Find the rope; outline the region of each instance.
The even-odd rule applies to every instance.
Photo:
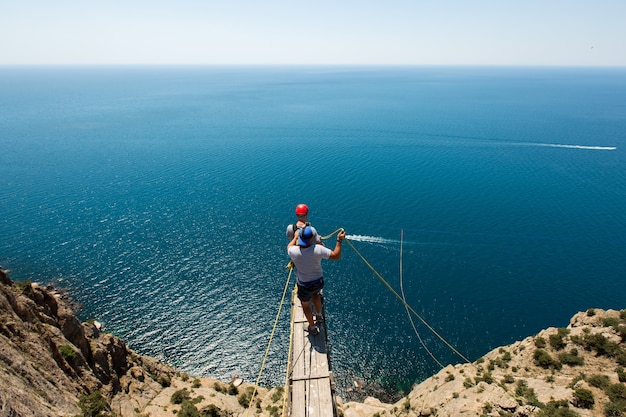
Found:
[[[436,358],[426,345],[418,331],[406,303],[406,298],[403,286],[403,265],[402,261],[403,249],[403,230],[401,230],[400,249],[400,256],[399,273],[400,287],[402,295],[402,299],[405,305],[405,308],[412,327],[414,331],[417,336],[419,341],[423,347],[426,351],[437,364],[442,368],[444,367]]]
[[[332,237],[340,232],[344,231],[344,229],[343,228],[339,228],[330,234],[326,236],[321,237],[322,240],[326,240]]]
[[[283,399],[283,408],[282,417],[285,417],[287,412],[288,387],[289,383],[289,377],[292,371],[291,369],[292,355],[293,340],[294,318],[294,309],[295,305],[292,301],[291,305],[290,324],[290,332],[288,354],[288,359],[285,378],[285,387]],[[297,291],[297,285],[292,292],[294,295]],[[290,269],[293,270],[293,267]],[[292,296],[293,301],[293,295]]]
[[[247,417],[252,406],[254,399],[256,395],[259,384],[265,365],[268,355],[269,351],[277,326],[280,314],[285,298],[293,270],[293,268],[289,268],[290,270],[283,292],[283,293],[275,319],[273,327],[261,366],[254,388],[248,407],[246,414]]]
[[[413,314],[442,342],[451,350],[461,358],[468,363],[472,363],[455,348],[444,338],[413,309],[391,286],[375,269],[363,256],[356,248],[351,241],[346,238],[345,240],[348,244],[363,261],[372,271],[377,277],[409,311]]]

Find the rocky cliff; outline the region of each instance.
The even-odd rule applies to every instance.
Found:
[[[15,285],[4,270],[0,273],[0,416],[50,416],[75,415],[80,413],[79,399],[98,391],[109,404],[120,404],[121,397],[128,397],[126,402],[140,409],[162,389],[158,379],[165,380],[176,374],[173,369],[151,358],[140,356],[129,350],[121,339],[101,332],[97,323],[80,323],[66,297],[51,289],[45,289],[36,284],[26,283]]]
[[[96,322],[80,323],[68,297],[51,287],[44,288],[34,283],[14,283],[5,271],[0,270],[0,417],[35,416],[168,416],[194,416],[203,411],[203,415],[220,417],[245,415],[254,386],[237,378],[228,383],[206,378],[192,378],[155,359],[140,355],[129,349],[121,339],[102,331]],[[260,387],[255,395],[257,409],[264,408],[263,415],[275,415],[282,402],[282,387],[269,390]]]
[[[549,328],[536,335],[510,345],[495,349],[473,363],[446,367],[435,375],[414,387],[408,396],[393,405],[383,404],[371,398],[362,403],[344,404],[343,409],[344,417],[385,416],[429,416],[446,417],[469,416],[561,417],[580,416],[624,416],[626,409],[626,343],[626,311],[591,309],[573,316],[568,326],[561,328]]]
[[[255,395],[254,410],[246,410],[255,387],[238,379],[228,382],[190,377],[152,358],[139,355],[127,347],[121,339],[103,332],[95,322],[80,323],[68,298],[56,290],[29,283],[14,284],[5,271],[0,271],[0,416],[172,416],[277,416],[282,414],[283,388],[259,388]],[[618,311],[589,310],[575,315],[567,328],[549,328],[532,337],[492,351],[473,363],[446,367],[437,374],[414,387],[410,394],[395,404],[385,404],[373,398],[343,404],[338,398],[339,414],[348,417],[418,416],[621,416],[626,408],[626,310]]]

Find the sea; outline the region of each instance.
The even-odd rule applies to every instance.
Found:
[[[264,385],[284,385],[288,355],[290,296],[294,281],[287,268],[285,227],[295,221],[295,205],[305,202],[310,208],[309,220],[324,237],[343,227],[349,238],[339,261],[324,261],[326,318],[330,357],[339,393],[348,399],[371,394],[388,399],[397,398],[444,366],[476,360],[493,349],[526,338],[547,327],[566,327],[574,313],[591,309],[625,309],[626,301],[626,68],[544,67],[211,66],[0,66],[0,266],[15,280],[52,284],[67,291],[78,305],[81,320],[95,319],[139,354],[151,355],[191,375],[230,380],[235,376]],[[334,236],[325,243],[334,248]]]

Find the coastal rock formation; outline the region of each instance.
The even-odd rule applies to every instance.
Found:
[[[422,416],[452,417],[461,416],[512,416],[521,417],[580,416],[621,416],[626,415],[626,327],[626,311],[592,309],[575,314],[566,328],[548,328],[533,336],[507,346],[495,349],[473,363],[447,366],[435,375],[415,386],[407,396],[393,405],[378,404],[365,410],[362,404],[348,403],[343,406],[345,417]]]
[[[206,378],[192,378],[155,359],[139,355],[127,347],[121,339],[103,332],[97,322],[82,323],[77,319],[73,306],[67,296],[50,287],[44,288],[34,282],[13,283],[6,271],[0,270],[0,417],[55,416],[149,416],[195,415],[190,408],[210,416],[231,416],[244,415],[254,386],[239,379],[226,383]],[[278,408],[282,398],[282,387],[271,390],[260,388],[256,394],[255,407],[264,407],[266,416]]]
[[[45,289],[34,283],[13,284],[5,270],[0,272],[0,416],[48,416],[75,415],[80,413],[79,400],[84,396],[97,392],[105,399],[111,400],[121,397],[128,397],[127,402],[135,404],[140,408],[149,402],[161,389],[157,380],[171,378],[175,373],[174,369],[151,358],[138,355],[126,347],[123,340],[102,332],[96,322],[80,323],[67,297],[51,288]]]
[[[207,416],[230,417],[250,415],[265,417],[282,415],[284,392],[283,387],[254,389],[253,385],[236,378],[227,383],[211,379],[190,377],[155,359],[135,353],[119,338],[103,332],[97,322],[81,323],[76,317],[71,301],[55,289],[27,282],[14,284],[5,271],[0,271],[0,417],[29,416]],[[590,309],[576,314],[566,328],[551,328],[508,346],[495,349],[471,364],[449,365],[433,376],[415,386],[409,394],[395,404],[386,404],[369,397],[362,402],[338,403],[339,414],[345,417],[422,416],[514,416],[518,417],[581,416],[622,416],[626,408],[626,311]]]

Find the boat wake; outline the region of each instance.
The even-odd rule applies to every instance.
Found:
[[[347,238],[353,241],[365,242],[374,243],[388,244],[395,243],[399,243],[399,240],[390,239],[386,239],[381,237],[370,236],[364,235],[346,235],[346,239]]]
[[[618,147],[604,146],[594,146],[584,145],[564,144],[542,143],[520,143],[520,145],[535,146],[543,147],[564,148],[573,149],[596,150],[609,151],[616,150]]]

